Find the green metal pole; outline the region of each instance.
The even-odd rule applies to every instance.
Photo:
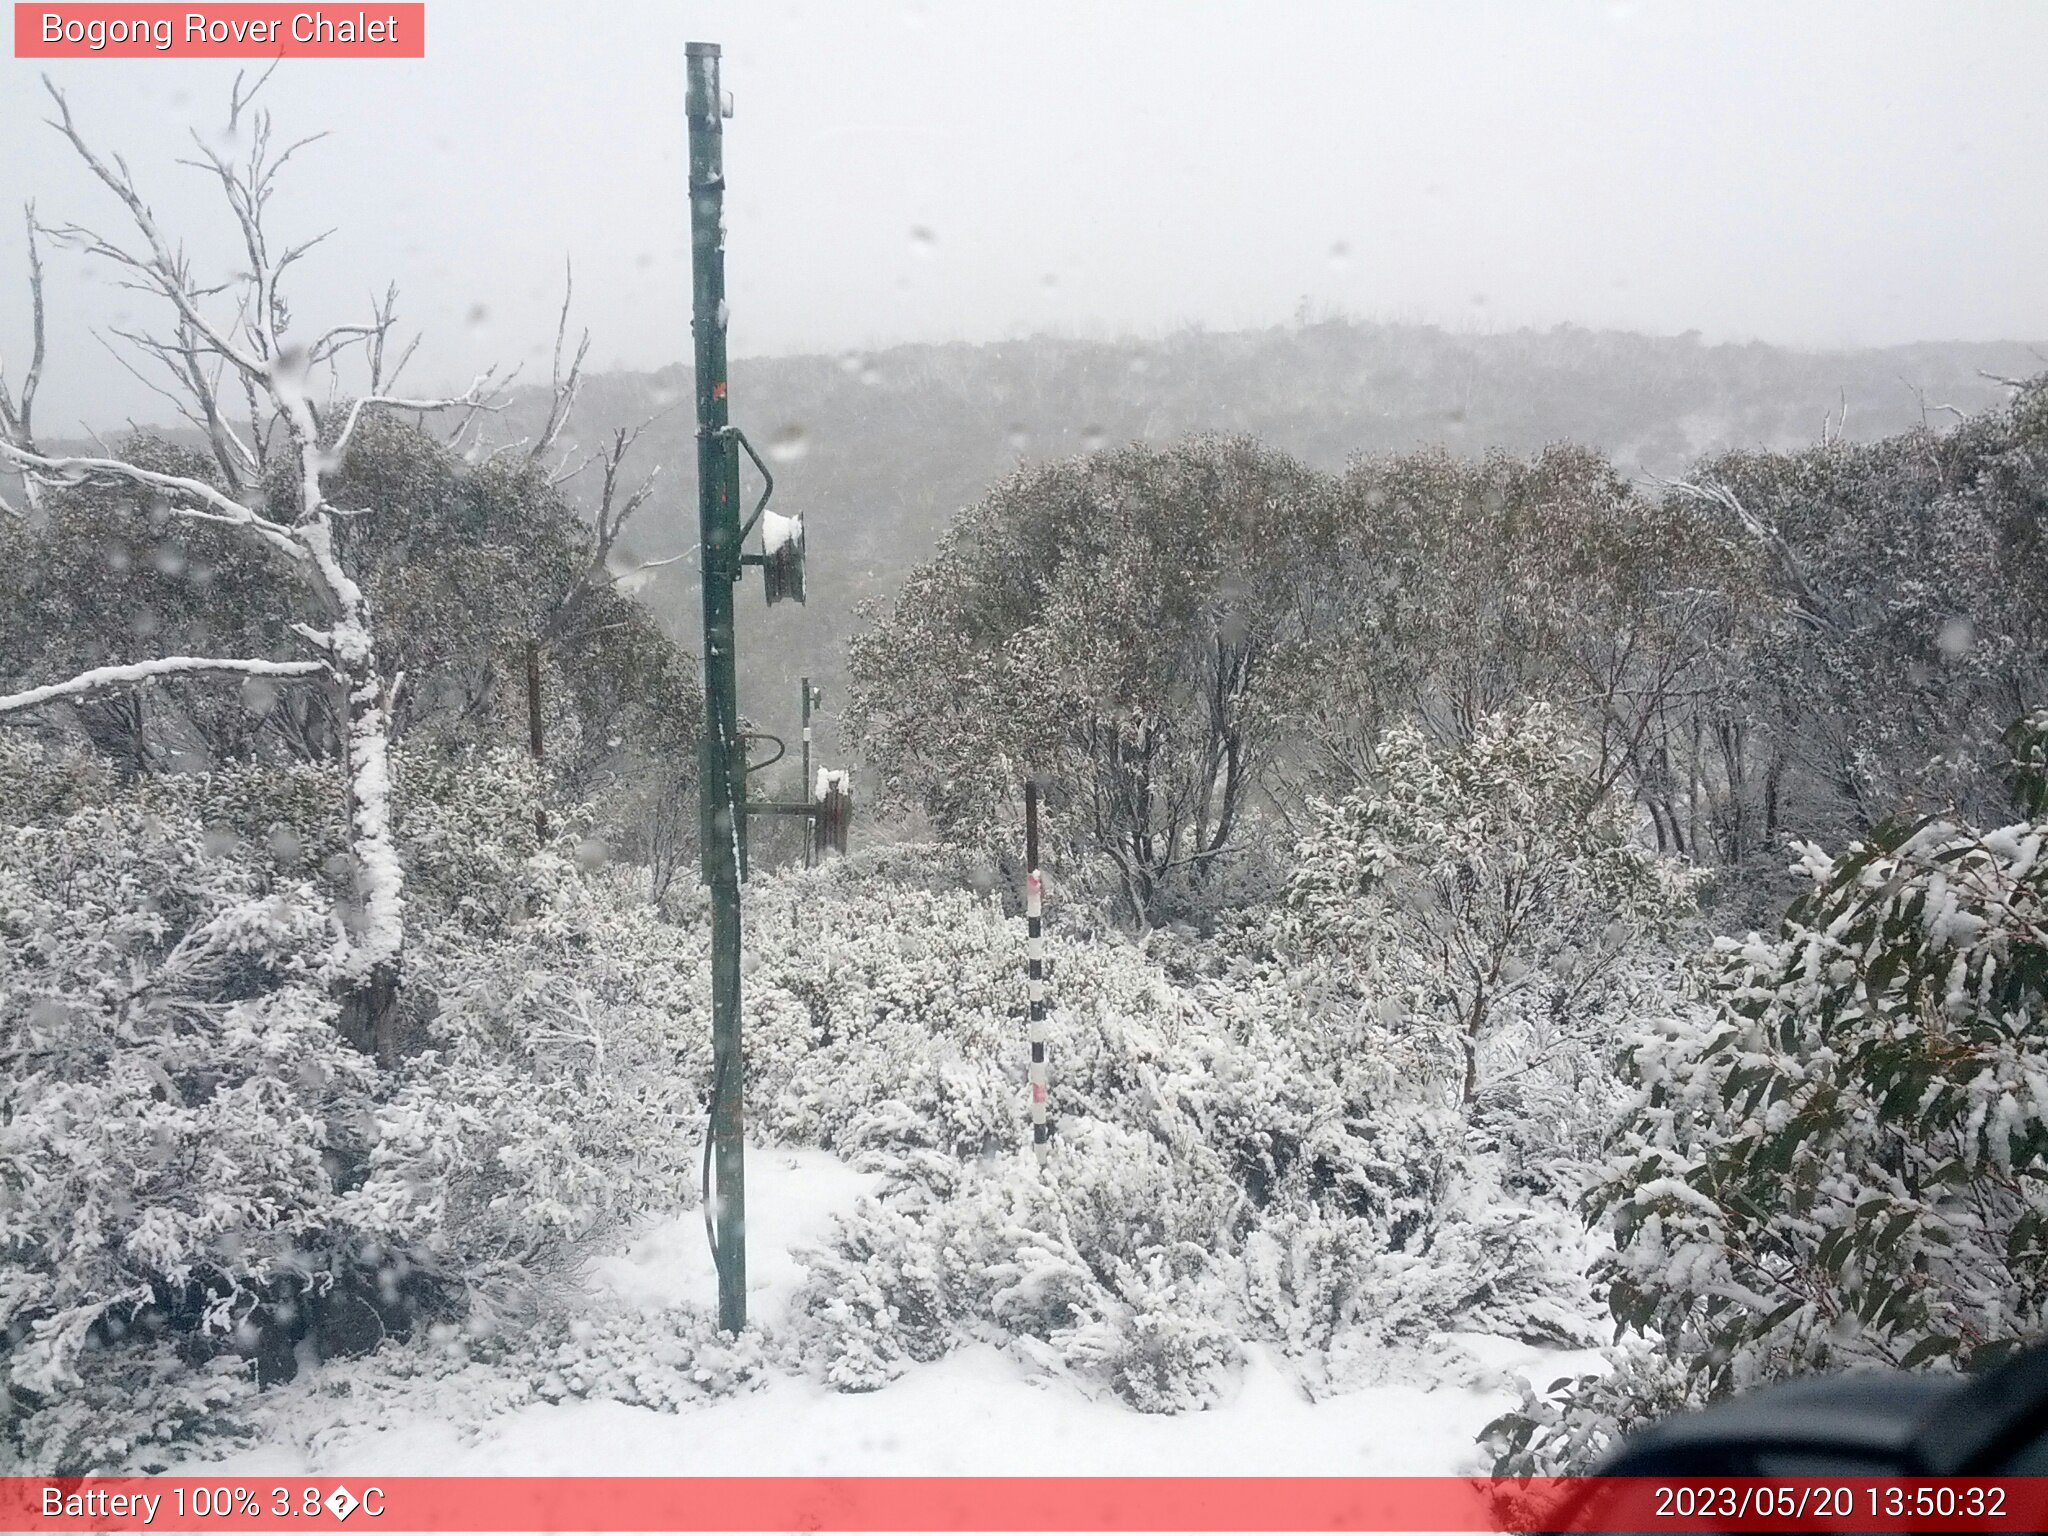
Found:
[[[745,788],[734,768],[740,744],[736,681],[734,612],[735,584],[741,571],[736,452],[727,438],[728,394],[723,238],[722,99],[718,45],[692,42],[686,45],[689,161],[701,552],[705,728],[700,755],[702,861],[711,897],[713,1080],[710,1125],[716,1203],[712,1213],[721,1330],[736,1333],[746,1326],[746,1278],[740,977],[741,943],[739,846]]]

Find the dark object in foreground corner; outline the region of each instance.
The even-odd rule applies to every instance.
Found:
[[[1669,1418],[1631,1437],[1592,1470],[1597,1477],[1647,1478],[2010,1477],[2048,1476],[2048,1344],[2037,1344],[1981,1375],[1941,1376],[1897,1371],[1860,1373],[1787,1382],[1760,1388],[1702,1410]],[[1585,1498],[1555,1512],[1557,1530],[1598,1529]]]
[[[1902,1372],[1876,1372],[1788,1382],[1756,1390],[1703,1410],[1666,1420],[1632,1437],[1595,1470],[1608,1476],[1856,1476],[2048,1475],[2048,1346],[2037,1345],[1982,1375],[1939,1376]]]

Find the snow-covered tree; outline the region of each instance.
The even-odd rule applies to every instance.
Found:
[[[1464,744],[1444,745],[1413,725],[1388,731],[1376,748],[1377,781],[1320,810],[1320,824],[1301,846],[1288,900],[1310,940],[1354,955],[1365,965],[1386,1010],[1410,1029],[1436,1033],[1456,1057],[1456,1100],[1473,1109],[1495,1088],[1552,1063],[1565,1066],[1606,1037],[1658,968],[1658,951],[1691,906],[1692,876],[1639,843],[1630,806],[1602,785],[1565,719],[1543,705],[1481,718]],[[1510,1035],[1512,1064],[1495,1062],[1498,1082],[1484,1069]]]
[[[1956,807],[1977,820],[2003,819],[2012,809],[2000,771],[2002,731],[2048,689],[2048,477],[2048,378],[2020,386],[2005,406],[1959,420],[1945,432],[1926,427],[1864,445],[1831,438],[1797,453],[1731,453],[1702,462],[1665,494],[1671,516],[1711,515],[1725,541],[1747,555],[1754,579],[1741,641],[1742,720],[1749,737],[1747,761],[1694,761],[1673,763],[1677,803],[1706,798],[1750,827],[1833,841],[1862,836],[1893,814]]]
[[[1616,1379],[1583,1382],[1560,1402],[1534,1402],[1496,1427],[1515,1471],[1582,1461],[1624,1428],[1662,1406],[1701,1402],[1764,1379],[1858,1366],[1957,1368],[1991,1362],[2048,1328],[2048,859],[2048,712],[2037,712],[2011,732],[2012,789],[2025,818],[1989,831],[1943,817],[1892,822],[1836,857],[1805,845],[1799,863],[1811,886],[1774,937],[1719,941],[1710,972],[1713,1012],[1670,1022],[1628,1053],[1637,1098],[1590,1204],[1612,1220],[1615,1251],[1602,1265],[1611,1311],[1636,1352]]]
[[[1762,1375],[1861,1360],[1905,1365],[1993,1356],[2048,1326],[2048,869],[2048,779],[2040,771],[2048,714],[2038,714],[2015,732],[2018,792],[2029,818],[1988,832],[1942,818],[1891,824],[1836,858],[1807,846],[1800,860],[1813,885],[1774,940],[1723,941],[1715,984],[1722,1009],[1706,1029],[1655,1038],[1634,1053],[1643,1111],[1596,1200],[1617,1222],[1612,1301],[1619,1320],[1659,1331],[1674,1349],[1700,1346],[1698,1369],[1719,1387]]]
[[[403,955],[403,888],[392,823],[389,739],[393,701],[401,678],[379,654],[368,598],[338,553],[340,523],[375,509],[335,505],[328,488],[367,413],[381,410],[427,411],[483,405],[487,378],[456,398],[409,399],[388,391],[407,354],[386,359],[395,318],[389,297],[368,320],[305,336],[295,331],[283,279],[324,237],[286,245],[276,240],[267,221],[278,173],[310,139],[283,145],[273,139],[271,118],[237,80],[223,137],[194,136],[198,168],[219,182],[247,267],[225,286],[202,280],[181,244],[161,227],[122,158],[104,157],[88,144],[61,92],[50,86],[57,128],[87,169],[123,206],[132,234],[123,241],[74,223],[48,229],[52,238],[114,267],[124,284],[162,302],[168,312],[162,333],[124,333],[139,368],[160,371],[169,381],[161,390],[208,445],[217,475],[180,474],[111,456],[49,455],[37,450],[12,411],[0,457],[40,488],[112,482],[143,488],[165,518],[228,527],[264,551],[280,580],[312,594],[320,617],[290,626],[305,655],[292,659],[242,655],[164,656],[89,669],[65,680],[0,696],[0,716],[61,704],[157,678],[229,677],[266,682],[317,677],[329,680],[341,698],[354,895],[338,914],[326,977],[345,995],[344,1032],[389,1060],[396,1053],[395,1008]],[[362,356],[367,376],[352,401],[315,402],[314,376],[351,353]],[[243,425],[230,420],[230,400],[238,395],[247,408]]]
[[[1305,617],[1305,642],[1288,655],[1296,748],[1279,776],[1286,800],[1348,789],[1372,778],[1378,737],[1395,724],[1418,723],[1445,741],[1463,740],[1486,717],[1540,698],[1567,709],[1597,745],[1600,774],[1631,789],[1648,717],[1674,697],[1689,694],[1736,575],[1703,515],[1646,501],[1599,452],[1560,443],[1528,458],[1496,450],[1469,462],[1440,449],[1358,459],[1338,479],[1291,579]]]
[[[1140,444],[1017,472],[959,521],[931,563],[913,574],[898,602],[853,646],[851,718],[895,793],[919,805],[947,837],[971,843],[1013,823],[1022,776],[1038,776],[1053,832],[1109,864],[1125,919],[1141,926],[1155,919],[1164,884],[1216,861],[1241,833],[1258,771],[1274,738],[1266,676],[1275,654],[1299,627],[1281,573],[1318,493],[1319,479],[1301,465],[1248,439],[1192,439],[1161,449]]]

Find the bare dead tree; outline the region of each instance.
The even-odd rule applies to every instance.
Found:
[[[547,416],[527,455],[529,463],[538,465],[552,449],[567,423],[581,389],[584,365],[591,339],[587,327],[581,333],[565,374],[563,360],[573,296],[573,267],[565,261],[564,298],[559,315],[552,360],[550,402]]]
[[[628,524],[655,493],[663,468],[657,464],[628,489],[627,459],[644,431],[666,412],[658,412],[630,428],[615,428],[610,439],[593,460],[589,458],[567,475],[554,478],[550,484],[559,485],[595,464],[601,477],[592,523],[593,538],[589,558],[550,616],[539,639],[551,644],[575,634],[594,596],[629,577],[679,562],[692,552],[635,563],[622,570],[615,566],[619,543]]]
[[[165,333],[117,333],[165,372],[186,416],[206,432],[223,484],[145,469],[114,456],[51,456],[38,451],[16,404],[0,433],[0,457],[39,487],[116,483],[152,489],[170,517],[238,528],[316,599],[323,620],[290,626],[310,656],[298,659],[168,657],[89,672],[69,681],[0,698],[0,717],[172,675],[326,676],[341,695],[354,899],[339,912],[327,971],[343,997],[343,1028],[351,1039],[389,1063],[397,1054],[396,1004],[402,966],[404,893],[391,816],[390,720],[402,674],[388,672],[378,655],[368,599],[336,554],[336,520],[352,513],[329,502],[325,482],[342,464],[364,413],[377,408],[421,413],[491,408],[493,374],[484,374],[460,395],[409,399],[389,393],[383,347],[395,321],[395,295],[388,294],[367,324],[337,327],[304,344],[295,338],[281,280],[325,235],[286,246],[274,241],[266,218],[279,171],[318,135],[277,147],[268,110],[251,108],[268,72],[246,91],[238,75],[231,97],[226,137],[217,146],[194,134],[200,158],[186,161],[217,179],[240,236],[247,270],[224,284],[200,284],[183,249],[161,229],[121,156],[103,157],[87,143],[63,94],[45,79],[57,113],[49,122],[125,210],[133,235],[124,242],[77,223],[45,230],[54,240],[118,269],[121,285],[162,302],[170,313]],[[357,346],[369,355],[370,385],[340,413],[337,396],[325,402],[341,423],[326,432],[308,386],[311,368]],[[290,506],[271,507],[263,496],[263,472],[274,432],[297,472]],[[247,436],[230,424],[221,399],[227,382],[237,382],[250,411]]]
[[[33,450],[35,442],[32,423],[34,402],[44,364],[46,345],[45,305],[42,263],[34,205],[31,201],[24,209],[28,257],[32,323],[30,360],[18,392],[9,393],[4,358],[0,358],[0,437]],[[18,508],[0,496],[0,512],[22,517],[38,509],[38,488],[32,477],[22,476],[24,508]]]

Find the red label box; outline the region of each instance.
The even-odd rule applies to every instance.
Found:
[[[425,3],[358,2],[353,4],[230,3],[226,4],[15,3],[14,10],[14,50],[16,58],[341,57],[424,58]]]

